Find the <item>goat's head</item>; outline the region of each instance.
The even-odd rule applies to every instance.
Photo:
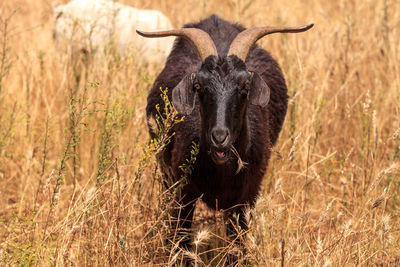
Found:
[[[225,163],[230,157],[230,149],[241,131],[248,103],[263,106],[267,105],[269,98],[269,89],[267,84],[254,72],[248,72],[244,62],[234,55],[226,57],[220,57],[210,56],[206,58],[201,67],[197,72],[189,74],[173,89],[172,98],[174,104],[178,111],[184,114],[190,114],[195,104],[195,100],[199,101],[203,133],[212,158],[216,164],[220,164]]]
[[[204,31],[194,28],[188,28],[159,32],[145,33],[137,31],[141,36],[148,37],[180,36],[189,40],[196,48],[202,61],[202,65],[198,71],[186,75],[172,91],[172,101],[177,110],[181,113],[187,115],[193,111],[196,99],[199,101],[203,132],[213,161],[217,164],[223,164],[229,160],[231,148],[238,137],[242,128],[248,104],[264,107],[268,104],[270,96],[270,90],[268,86],[256,71],[247,69],[245,62],[248,53],[251,47],[257,40],[266,35],[277,32],[300,32],[308,30],[313,24],[307,26],[294,28],[268,27],[251,28],[242,32],[234,39],[226,56],[219,56],[211,37]]]

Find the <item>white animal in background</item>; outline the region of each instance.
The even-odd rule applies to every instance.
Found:
[[[167,39],[146,39],[136,34],[134,30],[139,29],[149,31],[167,30],[174,28],[167,17],[157,10],[142,10],[111,1],[105,0],[73,0],[66,4],[57,6],[53,9],[55,20],[54,37],[58,45],[65,44],[71,45],[74,49],[92,51],[102,51],[106,47],[114,42],[116,48],[121,52],[125,53],[134,52],[142,59],[146,61],[155,62],[165,59],[168,55],[173,45],[174,37],[170,37]]]

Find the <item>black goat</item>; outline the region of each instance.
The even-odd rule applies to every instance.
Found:
[[[162,153],[160,161],[163,172],[175,183],[183,176],[180,167],[190,155],[192,141],[198,142],[200,146],[194,168],[182,190],[183,195],[179,200],[182,205],[178,226],[186,229],[190,228],[196,199],[200,197],[209,207],[228,210],[229,214],[238,213],[240,226],[246,228],[243,212],[246,205],[253,205],[259,191],[261,182],[267,168],[271,148],[276,142],[286,114],[288,97],[284,78],[278,64],[267,51],[258,47],[255,42],[265,35],[277,32],[301,32],[310,29],[313,25],[295,28],[269,27],[261,27],[245,30],[242,26],[230,23],[214,15],[197,23],[185,25],[182,29],[151,33],[137,32],[145,37],[181,36],[176,41],[163,70],[157,78],[149,94],[146,111],[149,122],[157,113],[155,105],[164,106],[160,94],[160,88],[173,88],[167,92],[178,112],[185,115],[184,121],[175,125],[173,129],[175,134],[169,144]],[[238,157],[248,164],[240,169]],[[149,125],[151,137],[155,137],[155,133]]]

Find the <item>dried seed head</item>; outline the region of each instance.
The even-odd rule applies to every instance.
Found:
[[[328,214],[329,213],[333,203],[336,199],[335,198],[330,201],[332,202],[329,202],[326,208],[326,209],[319,219],[317,223],[316,222],[315,227],[319,227],[323,221],[325,221],[326,218]]]
[[[156,134],[157,136],[159,133],[159,128],[155,118],[152,116],[150,116],[148,120],[148,124],[152,132]]]
[[[330,259],[327,259],[324,264],[323,267],[333,266],[332,265],[332,263]]]
[[[317,255],[320,255],[323,251],[323,246],[321,238],[319,234],[318,235],[317,240],[317,244],[316,251]]]
[[[352,232],[351,225],[352,227],[352,221],[351,219],[345,223],[344,228],[344,236],[345,238],[351,234]]]
[[[385,169],[380,171],[374,180],[371,184],[369,188],[370,192],[371,191],[378,185],[381,180],[381,179],[383,176],[392,174],[399,169],[399,164],[397,163],[392,163],[389,167]]]
[[[184,251],[184,255],[190,259],[196,262],[199,262],[201,260],[199,255],[196,253],[192,251]]]
[[[196,247],[197,247],[203,244],[209,239],[210,235],[210,233],[208,229],[202,229],[198,231],[195,238],[193,242]]]
[[[393,134],[390,138],[389,137],[387,141],[394,140],[396,140],[400,135],[400,128],[398,128]]]
[[[275,181],[274,190],[275,194],[278,194],[281,190],[281,186],[282,178],[278,178],[276,182]]]
[[[244,214],[244,216],[246,223],[249,227],[251,227],[252,221],[252,215],[250,206],[246,206]]]
[[[376,135],[377,133],[377,128],[378,130],[377,125],[376,115],[377,113],[375,109],[374,109],[372,113],[372,121],[373,131],[373,135]]]
[[[381,221],[382,219],[382,230],[385,232],[389,231],[391,229],[390,222],[390,215],[383,215]]]
[[[365,102],[363,104],[363,110],[364,114],[368,114],[371,106],[372,102],[370,94],[370,91],[368,90],[365,97]]]
[[[293,144],[289,152],[288,157],[289,161],[292,161],[293,160],[294,152],[296,151],[296,147],[299,139],[302,134],[302,132],[299,132],[299,133],[295,138],[293,142]]]
[[[86,198],[87,200],[91,200],[94,196],[96,192],[96,188],[95,187],[91,187],[87,190],[86,194]]]

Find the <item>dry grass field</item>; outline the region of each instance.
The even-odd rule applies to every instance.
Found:
[[[245,0],[220,1],[126,0],[118,1],[135,7],[158,9],[168,16],[177,27],[215,13],[229,20],[246,26],[277,25],[295,26],[315,22],[315,28],[302,34],[273,34],[257,42],[277,59],[286,77],[290,98],[288,113],[278,143],[274,148],[260,196],[249,222],[250,228],[244,240],[247,252],[244,256],[234,244],[225,241],[223,216],[202,206],[196,211],[193,251],[182,251],[173,244],[166,244],[165,239],[168,229],[167,211],[171,205],[170,194],[162,189],[155,157],[158,147],[148,145],[149,138],[145,121],[146,96],[155,78],[162,68],[162,64],[136,64],[138,55],[119,56],[110,50],[104,57],[86,60],[81,55],[57,52],[52,36],[53,16],[50,0],[0,0],[0,266],[179,266],[184,255],[191,257],[196,266],[224,266],[224,254],[237,254],[249,266],[400,266],[400,2],[396,0],[335,1]]]

